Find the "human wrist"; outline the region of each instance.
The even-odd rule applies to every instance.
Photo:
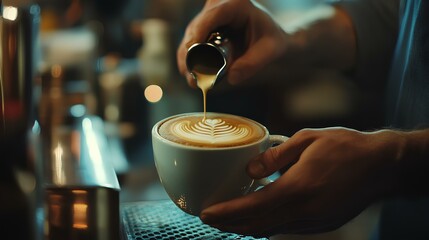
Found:
[[[396,164],[397,171],[397,175],[395,178],[395,190],[398,195],[417,195],[428,194],[428,179],[429,163],[428,159],[429,143],[429,130],[419,130],[417,131],[411,131],[407,132],[403,131],[395,131],[398,137],[397,142],[398,142],[395,159],[394,160]]]

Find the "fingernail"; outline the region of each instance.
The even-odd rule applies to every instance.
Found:
[[[265,172],[265,167],[261,162],[257,161],[254,161],[249,163],[249,170],[250,174],[256,176],[260,176],[264,174]]]
[[[194,43],[194,41],[190,40],[188,40],[185,44],[185,46],[188,50]],[[192,39],[191,37],[190,39]]]
[[[192,76],[188,71],[187,73],[186,71],[185,76],[189,82],[192,82],[194,80]]]
[[[195,89],[197,86],[197,84],[195,78],[188,72],[187,71],[186,76],[187,80],[190,86],[194,87]]]
[[[202,213],[200,216],[201,221],[206,224],[209,224],[214,222],[214,218],[210,215],[208,214]]]

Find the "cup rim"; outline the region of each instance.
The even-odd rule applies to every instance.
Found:
[[[239,117],[251,122],[262,128],[263,132],[264,132],[264,136],[257,141],[246,144],[236,146],[222,147],[203,147],[191,145],[186,145],[175,142],[167,139],[161,136],[158,131],[159,127],[165,122],[171,119],[183,116],[190,115],[199,114],[203,114],[203,112],[189,112],[173,115],[158,121],[152,128],[152,137],[156,137],[159,140],[165,143],[179,148],[199,150],[210,151],[222,151],[229,150],[240,149],[260,144],[262,142],[268,139],[270,134],[268,130],[265,126],[258,122],[249,118],[237,115],[227,113],[211,112],[206,112],[206,114],[212,114],[228,116]]]

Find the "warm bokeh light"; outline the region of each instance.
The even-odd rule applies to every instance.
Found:
[[[62,65],[56,64],[54,65],[53,65],[51,69],[51,73],[52,77],[57,78],[61,77],[61,76],[63,72],[63,70],[61,66]]]
[[[3,9],[3,18],[6,19],[13,21],[15,21],[17,18],[18,13],[18,9],[15,7],[9,6],[5,6]]]
[[[73,228],[80,229],[86,229],[88,228],[87,217],[87,213],[88,205],[85,203],[74,203],[73,206]]]
[[[161,100],[162,96],[163,96],[163,92],[161,87],[157,85],[151,85],[147,86],[144,92],[145,98],[150,102],[155,103]]]
[[[67,179],[65,174],[64,171],[63,160],[64,162],[64,150],[62,145],[59,141],[56,146],[53,150],[53,165],[52,163],[53,171],[53,175],[52,177],[55,184],[60,185],[64,185]]]

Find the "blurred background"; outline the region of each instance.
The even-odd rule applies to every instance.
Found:
[[[66,83],[71,89],[91,92],[85,98],[86,111],[100,115],[106,122],[117,126],[129,162],[135,164],[144,164],[141,154],[147,155],[146,149],[150,128],[156,121],[173,114],[194,111],[202,111],[202,96],[200,90],[188,87],[185,80],[177,71],[175,52],[184,32],[186,25],[203,6],[204,1],[192,0],[143,0],[125,0],[120,2],[111,0],[79,0],[57,1],[41,0],[41,65],[42,72],[50,74],[53,66],[61,68]],[[208,110],[232,113],[252,118],[264,124],[274,133],[289,135],[305,127],[320,127],[338,125],[365,130],[378,127],[382,121],[382,112],[377,95],[382,95],[377,88],[373,90],[364,89],[345,74],[327,69],[290,69],[280,64],[273,64],[265,69],[243,86],[230,86],[225,82],[221,82],[216,88],[209,92]],[[308,15],[308,18],[325,14],[320,0],[308,0],[304,1],[290,0],[279,1],[271,0],[260,0],[273,14],[285,28],[293,27],[298,16]]]
[[[203,6],[203,0],[40,0],[40,36],[37,60],[38,81],[57,79],[60,89],[60,110],[65,122],[71,117],[78,117],[88,113],[98,116],[104,121],[103,130],[109,143],[110,155],[121,185],[121,202],[163,199],[168,198],[158,181],[152,157],[150,134],[151,128],[155,122],[173,114],[203,110],[201,91],[188,86],[185,79],[178,72],[176,64],[176,51],[188,23]],[[383,120],[382,102],[380,88],[369,90],[345,74],[327,69],[307,69],[302,71],[273,63],[243,86],[230,86],[224,80],[208,93],[207,111],[230,113],[248,117],[264,124],[272,133],[290,136],[302,128],[342,126],[363,130],[378,128]],[[260,0],[273,14],[285,28],[294,28],[298,16],[306,16],[310,19],[326,12],[321,0]],[[342,228],[332,233],[304,237],[290,236],[284,239],[368,239],[376,221],[377,209],[376,205]],[[43,101],[47,101],[41,89],[39,93],[41,104],[38,110],[41,118],[46,117]]]

